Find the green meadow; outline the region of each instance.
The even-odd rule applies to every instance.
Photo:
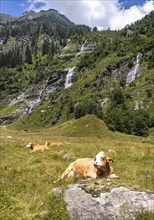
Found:
[[[26,220],[41,219],[45,220],[49,219],[56,220],[65,220],[69,219],[65,208],[65,204],[62,195],[55,196],[52,191],[53,188],[63,185],[65,188],[70,183],[77,181],[77,180],[67,180],[55,184],[53,183],[62,173],[65,170],[69,163],[80,157],[94,157],[98,152],[102,150],[115,160],[112,166],[114,167],[116,176],[117,174],[123,182],[143,190],[154,191],[154,174],[153,170],[154,160],[154,136],[140,137],[109,131],[104,122],[92,115],[88,115],[78,120],[73,120],[52,128],[48,128],[33,130],[13,129],[13,126],[9,127],[10,126],[0,128],[1,143],[0,148],[1,152],[0,157],[0,189],[0,219],[11,220],[19,220],[21,219]],[[50,152],[31,152],[31,150],[25,147],[30,141],[33,143],[43,144],[47,141],[59,141],[64,143],[64,145],[59,147],[52,147]],[[65,159],[58,154],[61,150],[66,150],[69,156],[69,157]],[[149,214],[147,214],[148,218],[141,216],[137,219],[152,219]]]

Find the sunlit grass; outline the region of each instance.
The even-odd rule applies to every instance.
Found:
[[[0,132],[1,138],[1,152],[0,159],[1,163],[0,176],[1,192],[0,215],[0,219],[23,219],[27,220],[34,219],[68,219],[63,198],[64,195],[56,196],[52,193],[52,189],[60,185],[66,186],[71,181],[63,181],[62,183],[52,184],[62,173],[70,162],[80,157],[94,157],[101,149],[107,153],[110,148],[116,152],[108,154],[110,157],[114,158],[115,162],[113,165],[116,174],[125,182],[133,186],[137,186],[141,189],[154,190],[153,167],[154,156],[153,147],[154,141],[152,136],[145,138],[110,132],[106,127],[104,123],[99,121],[95,116],[88,116],[78,121],[73,121],[57,127],[48,129],[43,129],[27,131],[1,128]],[[60,147],[53,147],[50,152],[32,152],[24,146],[30,142],[43,144],[47,141],[59,141],[64,143],[64,145]],[[56,154],[62,150],[66,150],[70,158],[64,159]],[[73,131],[73,135],[69,132]]]

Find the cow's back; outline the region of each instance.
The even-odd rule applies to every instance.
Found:
[[[81,173],[81,176],[83,172],[84,173],[90,172],[89,171],[94,169],[93,163],[94,159],[92,158],[83,158],[81,159],[76,159],[78,160],[74,161],[73,168],[74,166],[74,171],[78,173]]]

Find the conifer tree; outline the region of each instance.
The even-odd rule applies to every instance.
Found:
[[[25,55],[25,62],[29,64],[32,64],[32,59],[31,50],[29,49],[29,45],[27,45]]]
[[[45,39],[43,44],[42,47],[42,54],[43,56],[49,53],[49,41],[46,39]]]

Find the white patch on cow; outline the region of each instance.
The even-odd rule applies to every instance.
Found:
[[[108,178],[113,179],[120,178],[117,176],[113,173],[114,174],[110,174]]]
[[[31,142],[25,146],[28,148],[30,148],[32,144]]]
[[[100,151],[95,157],[94,161],[94,165],[97,166],[104,166],[104,162],[103,162],[102,158],[106,157],[105,153],[102,151]]]

